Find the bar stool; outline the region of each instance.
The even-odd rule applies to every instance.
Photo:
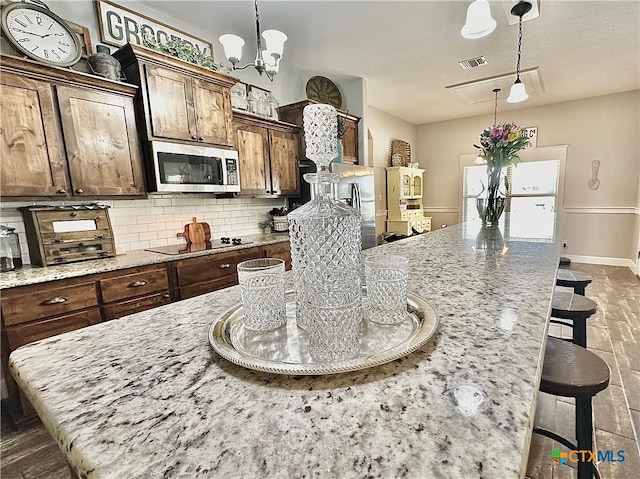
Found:
[[[553,294],[551,316],[550,322],[562,325],[572,327],[572,342],[586,348],[587,346],[587,335],[586,320],[596,312],[598,307],[597,303],[593,300],[587,297],[576,294],[570,291],[564,291],[556,289]]]
[[[569,258],[565,257],[560,257],[559,262],[559,266],[562,267],[569,267],[571,263],[571,261]]]
[[[592,277],[585,273],[569,269],[558,269],[556,276],[556,286],[570,287],[573,288],[575,293],[584,296],[587,285],[592,282]]]
[[[538,427],[533,427],[533,432],[555,440],[571,450],[580,450],[593,451],[593,430],[592,397],[609,386],[610,370],[606,362],[595,354],[575,344],[555,338],[548,337],[541,381],[539,391],[558,396],[575,398],[575,431],[577,444],[573,444],[567,439],[551,431]],[[578,465],[578,479],[591,479],[594,475],[600,479],[599,471],[594,463],[580,454]]]

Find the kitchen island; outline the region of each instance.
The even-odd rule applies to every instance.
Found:
[[[215,318],[241,301],[238,286],[196,297],[24,346],[11,354],[10,369],[79,477],[122,478],[296,477],[467,478],[520,478],[524,476],[544,354],[550,304],[560,252],[561,225],[557,222],[545,238],[516,238],[509,216],[500,233],[487,232],[465,223],[367,250],[365,254],[398,254],[410,257],[409,290],[432,304],[441,319],[437,334],[419,350],[398,360],[369,369],[328,376],[285,376],[249,370],[220,358],[209,345],[208,330]]]

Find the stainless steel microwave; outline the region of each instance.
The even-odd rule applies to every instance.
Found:
[[[238,152],[200,145],[192,145],[158,141],[151,141],[150,146],[152,163],[149,173],[149,190],[159,192],[208,192],[217,193],[240,192],[240,182],[238,164]]]

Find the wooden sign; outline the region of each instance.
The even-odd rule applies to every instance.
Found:
[[[525,127],[527,128],[523,128],[523,136],[527,137],[530,141],[526,148],[536,148],[537,146],[537,138],[538,128],[536,127]]]
[[[143,45],[143,38],[147,35],[159,42],[164,43],[169,40],[178,38],[186,42],[199,51],[213,56],[213,44],[207,41],[130,10],[105,0],[98,0],[96,3],[98,12],[101,40],[106,44],[117,46],[122,46],[128,43]]]

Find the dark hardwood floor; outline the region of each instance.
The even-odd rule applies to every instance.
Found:
[[[603,479],[638,479],[640,469],[640,444],[637,437],[640,432],[640,279],[627,268],[596,265],[572,264],[572,268],[592,275],[594,283],[587,288],[587,295],[598,302],[598,312],[590,318],[588,332],[589,348],[606,360],[612,371],[610,386],[596,397],[594,405],[596,449],[625,450],[625,461],[617,463],[601,463],[600,468]],[[37,423],[19,430],[6,418],[3,410],[2,421],[0,478],[5,479],[72,479],[63,455],[41,424]],[[561,466],[555,465],[550,458],[553,448],[559,446],[551,440],[533,435],[527,474],[532,479],[569,479],[575,477],[575,470],[567,465]],[[573,437],[572,423],[573,407],[571,401],[540,394],[536,422],[568,436]]]

